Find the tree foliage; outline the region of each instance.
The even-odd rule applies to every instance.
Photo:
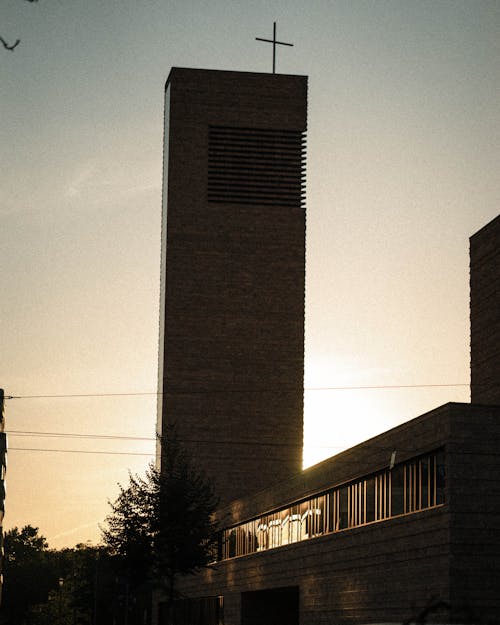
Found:
[[[126,488],[120,486],[119,496],[111,506],[111,513],[106,519],[107,526],[103,531],[104,540],[111,550],[121,558],[133,584],[138,585],[147,581],[151,584],[159,585],[166,589],[170,601],[174,599],[176,578],[180,575],[192,573],[212,561],[216,536],[216,526],[213,517],[218,501],[211,485],[204,475],[198,472],[177,439],[172,427],[161,441],[162,455],[161,471],[151,464],[143,477],[130,475],[129,484]]]
[[[4,536],[4,558],[3,575],[4,579],[1,618],[0,623],[22,623],[32,606],[45,601],[51,589],[57,585],[57,577],[53,574],[48,557],[48,545],[46,539],[38,533],[38,528],[28,525],[20,530],[16,527],[6,532]]]
[[[6,532],[4,543],[5,553],[3,574],[4,578],[4,590],[2,604],[0,608],[0,623],[7,625],[106,625],[112,622],[122,622],[121,616],[123,612],[122,590],[110,557],[105,548],[83,544],[60,550],[49,549],[46,539],[40,535],[37,528],[28,525],[20,529],[16,527]]]
[[[102,532],[104,541],[114,555],[118,557],[121,567],[135,585],[142,583],[148,575],[152,564],[153,545],[152,520],[156,512],[155,499],[155,489],[158,477],[154,467],[150,467],[144,477],[129,475],[129,485],[125,488],[119,484],[120,492],[118,498],[110,505],[112,512],[106,518],[107,527]]]

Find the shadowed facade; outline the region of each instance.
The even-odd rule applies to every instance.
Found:
[[[223,503],[299,472],[302,464],[303,414],[305,236],[305,213],[303,190],[307,96],[306,77],[173,68],[167,81],[165,93],[165,122],[160,323],[158,431],[163,431],[168,424],[175,424],[179,439],[213,483]]]
[[[471,399],[472,403],[495,404],[500,405],[500,214],[470,238],[470,310],[471,332]]]

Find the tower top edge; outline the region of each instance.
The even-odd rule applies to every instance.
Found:
[[[171,68],[165,83],[165,89],[174,77],[183,75],[188,76],[194,76],[197,74],[201,76],[207,77],[210,75],[224,77],[244,77],[248,78],[253,77],[259,77],[265,80],[277,80],[289,78],[296,79],[301,79],[307,82],[309,76],[298,74],[290,74],[263,72],[242,71],[232,70],[223,70],[196,68],[190,68],[174,66]]]

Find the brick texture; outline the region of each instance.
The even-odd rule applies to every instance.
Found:
[[[303,408],[305,239],[305,208],[290,206],[208,202],[208,141],[210,125],[303,132],[306,128],[307,84],[306,77],[173,68],[169,77],[166,90],[161,302],[159,388],[162,400],[159,405],[159,431],[171,422],[176,424],[178,436],[198,465],[209,475],[223,503],[299,472],[302,464]],[[300,185],[300,170],[296,182]]]
[[[500,407],[449,403],[321,463],[283,483],[233,503],[219,512],[221,521],[229,526],[314,493],[388,466],[392,449],[397,451],[397,462],[444,447],[447,471],[445,505],[401,516],[224,561],[194,577],[184,579],[179,589],[188,596],[225,595],[225,625],[240,625],[241,593],[274,588],[299,587],[299,625],[398,623],[415,618],[428,604],[441,602],[451,607],[430,613],[426,623],[497,624],[500,611],[500,594],[497,587],[500,574],[500,491],[498,484],[500,432]]]
[[[500,405],[500,214],[470,238],[470,313],[471,335],[471,401],[475,403]]]

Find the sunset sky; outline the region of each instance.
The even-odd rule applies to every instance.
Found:
[[[154,453],[159,291],[163,86],[171,66],[266,72],[272,69],[271,47],[254,37],[270,37],[276,20],[278,38],[295,45],[278,50],[277,72],[309,75],[305,385],[305,465],[310,464],[448,401],[469,401],[468,237],[496,216],[500,209],[500,9],[499,1],[337,0],[286,1],[92,0],[3,0],[0,10],[0,35],[10,43],[22,40],[14,51],[0,49],[1,94],[0,243],[1,291],[0,318],[0,385],[11,398],[5,403],[9,450],[5,529],[30,523],[40,528],[52,548],[99,540],[99,529],[120,482],[126,484],[129,471],[142,472]]]

